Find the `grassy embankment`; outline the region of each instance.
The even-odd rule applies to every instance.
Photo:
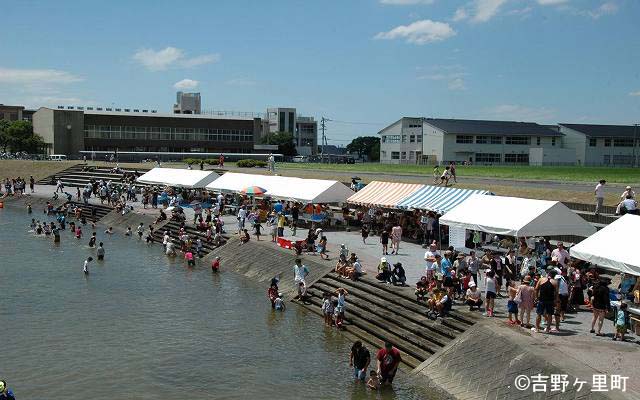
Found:
[[[567,182],[581,182],[596,183],[601,179],[605,179],[611,183],[630,184],[640,182],[640,168],[579,167],[565,166],[544,166],[540,167],[530,166],[464,166],[460,165],[457,169],[457,176],[462,177],[495,178],[502,179],[533,180],[547,180]],[[425,175],[431,177],[433,166],[405,165],[370,163],[348,164],[293,163],[278,163],[278,167],[284,169],[303,169],[355,173],[375,173],[405,175]]]

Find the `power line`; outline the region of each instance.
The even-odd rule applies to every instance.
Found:
[[[332,122],[344,124],[361,125],[373,125],[377,126],[384,125],[388,125],[388,123],[367,122],[361,122],[345,121],[333,120],[329,120]]]

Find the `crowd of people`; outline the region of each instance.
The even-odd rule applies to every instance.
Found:
[[[3,182],[0,186],[0,199],[8,196],[21,196],[27,194],[26,186],[28,182],[23,178],[19,176],[14,178],[10,178],[6,177]],[[35,193],[35,180],[33,176],[30,176],[28,181],[29,187],[29,193]]]

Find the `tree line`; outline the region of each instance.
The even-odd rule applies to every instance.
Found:
[[[34,133],[32,123],[29,121],[12,121],[0,120],[0,147],[4,153],[9,152],[25,152],[32,154],[42,153],[45,147],[45,143],[42,137]]]

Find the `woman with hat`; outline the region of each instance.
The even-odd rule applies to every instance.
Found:
[[[531,286],[531,277],[527,274],[522,280],[521,284],[518,288],[514,299],[516,302],[520,301],[518,305],[519,311],[518,320],[521,321],[521,326],[525,328],[529,328],[531,316],[531,312],[534,308],[535,288]],[[524,318],[526,315],[526,324]]]
[[[384,282],[389,283],[391,282],[391,269],[386,257],[382,257],[378,266],[378,273],[376,277],[376,279],[377,279]]]

